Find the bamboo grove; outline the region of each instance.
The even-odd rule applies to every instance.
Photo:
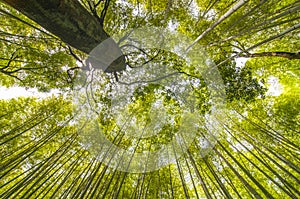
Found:
[[[214,116],[215,123],[208,128],[205,116],[197,121],[197,130],[190,145],[185,147],[185,140],[173,151],[183,151],[171,164],[149,172],[126,172],[113,168],[101,161],[93,152],[103,149],[100,144],[93,148],[93,142],[97,143],[97,135],[84,135],[87,140],[82,139],[84,130],[74,122],[79,113],[74,110],[73,91],[80,73],[87,70],[83,64],[88,54],[57,35],[10,6],[17,1],[3,0],[0,5],[0,87],[36,88],[41,94],[55,90],[59,92],[46,97],[32,96],[0,99],[0,198],[192,198],[300,198],[300,92],[299,87],[300,67],[300,1],[294,0],[160,0],[156,1],[148,0],[94,0],[62,1],[81,6],[103,27],[108,36],[136,28],[155,26],[174,31],[193,39],[188,48],[193,49],[197,45],[201,45],[219,72],[224,84],[226,102],[224,106],[227,110]],[[193,87],[196,98],[193,108],[203,115],[210,113],[213,109],[204,79],[195,67],[186,65],[182,59],[172,53],[157,49],[143,49],[128,45],[120,46],[125,60],[126,71],[101,72],[99,90],[93,97],[103,104],[97,112],[96,121],[105,132],[105,136],[115,145],[138,152],[144,150],[155,151],[163,143],[169,142],[173,135],[170,131],[177,128],[177,116],[182,112],[173,95],[167,92],[154,93],[161,88],[151,83],[134,93],[137,103],[131,106],[130,113],[125,119],[125,123],[131,123],[135,114],[144,126],[149,120],[142,115],[149,110],[151,102],[159,95],[163,96],[167,111],[174,119],[173,125],[165,125],[158,136],[134,139],[125,136],[131,131],[127,125],[118,125],[116,120],[108,117],[113,100],[107,95],[122,82],[122,77],[134,75],[134,71],[144,67],[150,63],[169,66],[184,77],[200,83]],[[158,114],[156,120],[162,120],[163,116]]]

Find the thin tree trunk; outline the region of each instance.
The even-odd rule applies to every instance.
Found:
[[[199,180],[201,185],[206,197],[209,199],[212,199],[210,192],[208,190],[204,177],[202,176],[201,175],[197,166],[194,159],[192,154],[191,154],[189,150],[187,150],[187,152],[189,156],[190,161],[192,165]]]
[[[187,47],[187,51],[192,47],[200,40],[209,32],[215,28],[218,25],[226,19],[231,15],[245,4],[246,4],[248,0],[241,0],[238,2],[232,7],[223,15],[214,23],[208,28],[199,36],[196,39],[191,45]]]

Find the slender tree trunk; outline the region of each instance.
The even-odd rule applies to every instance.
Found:
[[[76,0],[2,0],[7,4],[19,11],[40,25],[48,31],[57,36],[63,41],[69,45],[88,54],[98,45],[109,38],[109,36],[104,30],[97,18],[93,16]],[[121,54],[121,56],[112,63],[105,69],[105,72],[113,72],[125,70],[125,59],[118,46],[112,39],[110,42],[105,42],[106,54],[99,57],[108,56],[112,54]]]

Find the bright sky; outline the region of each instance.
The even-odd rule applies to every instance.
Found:
[[[235,58],[236,66],[236,67],[241,68],[245,66],[245,64],[249,58],[238,57],[240,58]]]
[[[26,89],[23,87],[16,87],[18,86],[8,88],[1,86],[0,87],[0,99],[9,99],[21,97],[31,97],[44,98],[49,97],[53,95],[57,95],[61,92],[60,91],[56,89],[52,89],[49,93],[40,92],[36,89],[32,88]]]
[[[280,83],[278,78],[274,76],[270,76],[267,81],[268,85],[269,83],[269,88],[267,94],[267,95],[272,96],[278,96],[282,93],[283,89],[283,87]]]

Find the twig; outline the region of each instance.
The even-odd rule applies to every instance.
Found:
[[[75,59],[83,64],[83,62],[73,51],[69,45],[68,48],[70,53]]]
[[[9,66],[10,67],[11,62],[16,58],[19,56],[15,56],[16,51],[14,52],[13,53],[10,58],[6,66],[1,68],[2,72],[5,68],[6,70]]]
[[[104,7],[101,13],[100,18],[100,23],[103,27],[103,23],[107,12],[109,6],[110,0],[105,0]]]
[[[144,83],[150,83],[158,81],[171,76],[179,74],[179,72],[175,72],[171,73],[161,77],[159,77],[156,79],[146,81],[144,80],[136,81],[128,83],[127,82],[123,82],[119,81],[120,84],[128,85],[128,86],[133,84]]]

